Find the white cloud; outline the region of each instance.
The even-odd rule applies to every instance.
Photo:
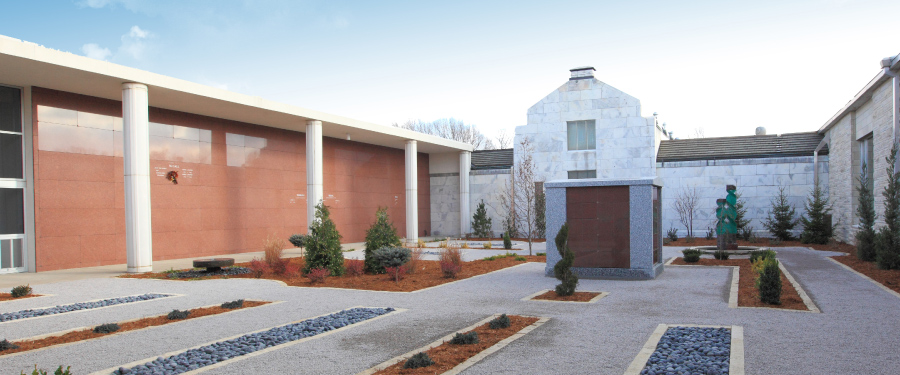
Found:
[[[97,44],[93,43],[89,43],[82,46],[82,51],[84,55],[90,58],[100,60],[107,60],[113,53],[107,48],[102,48]]]
[[[83,45],[82,50],[83,54],[88,57],[100,60],[106,60],[111,59],[118,60],[124,57],[136,60],[143,60],[149,47],[147,41],[153,37],[152,33],[136,25],[131,27],[127,33],[121,36],[121,44],[114,54],[109,48],[102,47],[95,43],[88,43]]]
[[[131,27],[129,32],[121,37],[122,44],[119,49],[119,53],[124,53],[137,60],[143,59],[147,46],[145,40],[153,35],[149,32],[135,25]]]
[[[85,0],[79,2],[79,5],[85,6],[93,8],[102,8],[112,2],[111,0]]]

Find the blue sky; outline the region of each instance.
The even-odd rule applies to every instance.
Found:
[[[251,95],[386,125],[411,119],[454,117],[479,126],[488,135],[526,123],[526,109],[567,80],[570,67],[594,65],[597,78],[640,99],[645,117],[657,112],[678,137],[687,137],[700,127],[707,136],[750,135],[756,126],[766,126],[770,134],[816,130],[879,71],[879,59],[900,53],[895,17],[900,13],[899,1],[810,0],[800,1],[463,1],[205,1],[81,0],[77,1],[22,1],[4,3],[4,22],[0,24],[0,34],[67,51]]]

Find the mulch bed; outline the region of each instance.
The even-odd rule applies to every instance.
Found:
[[[532,299],[537,300],[563,301],[568,302],[588,302],[592,299],[601,294],[597,292],[576,292],[570,296],[558,296],[555,291],[547,291],[547,292],[532,298]]]
[[[897,292],[900,292],[900,270],[883,270],[878,268],[876,262],[868,262],[860,260],[856,255],[856,247],[852,245],[844,244],[847,247],[841,251],[851,254],[847,256],[835,256],[833,259],[871,278],[885,286]]]
[[[461,240],[474,241],[496,241],[501,242],[504,240],[501,238],[466,238],[468,239],[463,239]],[[528,238],[511,238],[511,241],[515,241],[528,242]],[[532,242],[535,243],[541,243],[546,242],[546,239],[533,239]]]
[[[31,294],[21,297],[17,298],[13,298],[11,294],[9,293],[0,293],[0,302],[2,302],[12,300],[17,300],[35,297],[40,297],[44,295],[36,294]]]
[[[110,334],[136,330],[154,326],[163,325],[221,313],[264,305],[270,303],[266,301],[245,301],[242,308],[234,309],[227,309],[217,306],[191,309],[187,318],[178,320],[169,320],[166,315],[155,316],[118,324],[120,328],[118,331],[110,333],[94,333],[92,328],[67,333],[57,336],[53,336],[31,341],[31,340],[16,341],[12,344],[19,345],[19,349],[11,349],[0,352],[0,356],[8,354],[32,350],[45,347],[81,341],[105,336]]]
[[[505,257],[494,261],[477,260],[463,263],[461,272],[454,278],[448,278],[444,277],[438,261],[419,260],[414,273],[405,275],[401,281],[395,282],[385,274],[366,274],[354,277],[347,275],[336,277],[326,277],[323,283],[313,283],[301,275],[288,276],[269,274],[264,274],[261,278],[281,281],[290,286],[309,287],[324,287],[384,291],[408,292],[414,291],[476,276],[525,263],[521,261],[515,261],[513,257]],[[166,279],[166,273],[148,273],[136,275],[124,275],[119,277],[142,278],[153,278]],[[213,279],[228,278],[256,278],[253,273],[241,275],[208,277]],[[528,262],[546,262],[546,256],[525,256]],[[304,258],[290,258],[292,263],[296,264],[302,269],[304,265]],[[235,265],[248,267],[250,263],[240,263]]]
[[[510,327],[501,329],[490,329],[488,323],[480,326],[473,330],[478,334],[479,344],[461,345],[454,345],[447,342],[439,346],[426,351],[427,355],[436,363],[430,366],[413,369],[403,369],[404,360],[374,374],[379,375],[391,375],[400,374],[404,375],[419,374],[440,374],[450,370],[486,349],[511,336],[526,327],[538,321],[538,318],[509,315]]]
[[[738,301],[738,305],[744,307],[765,307],[798,310],[809,310],[793,286],[782,273],[781,277],[782,286],[781,305],[770,305],[760,301],[758,290],[755,285],[756,275],[753,273],[749,259],[737,259],[721,260],[701,258],[699,262],[693,263],[687,263],[680,256],[674,260],[673,265],[725,266],[736,266],[740,267],[739,276]]]

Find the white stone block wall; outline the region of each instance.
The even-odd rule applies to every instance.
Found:
[[[841,241],[855,244],[855,236],[858,219],[856,212],[858,204],[857,180],[861,164],[858,140],[872,134],[874,145],[874,180],[875,210],[878,217],[876,226],[883,226],[884,204],[882,192],[888,181],[887,166],[885,159],[889,154],[892,146],[892,99],[891,81],[889,80],[874,89],[871,99],[862,104],[854,111],[845,113],[843,117],[828,130],[830,167],[831,171],[828,181],[834,204],[833,214],[838,226],[836,230],[836,238]]]
[[[694,236],[703,238],[709,228],[715,228],[715,219],[716,200],[726,197],[725,185],[732,184],[737,186],[742,199],[746,202],[747,218],[752,220],[750,224],[759,237],[771,236],[762,225],[771,207],[771,201],[778,193],[780,187],[784,186],[790,202],[794,205],[798,214],[802,214],[805,201],[814,185],[813,157],[802,157],[716,160],[657,163],[657,173],[663,184],[663,233],[672,228],[677,228],[679,237],[687,236],[687,230],[681,222],[674,205],[677,195],[685,188],[696,187],[700,197],[700,206],[694,220]],[[820,181],[828,181],[829,163],[829,156],[819,156]],[[798,225],[797,230],[798,235],[802,228]]]
[[[502,233],[504,229],[503,223],[507,213],[502,209],[499,199],[505,185],[511,183],[511,169],[504,169],[500,170],[480,170],[472,171],[470,175],[470,192],[471,200],[470,207],[473,217],[479,203],[484,200],[488,216],[492,222],[492,229],[495,237],[499,237]],[[469,218],[470,223],[473,218]]]
[[[596,79],[569,80],[529,109],[527,125],[517,127],[514,146],[516,161],[520,160],[522,151],[520,145],[523,138],[528,137],[534,146],[534,157],[539,180],[547,181],[567,179],[570,170],[597,170],[597,178],[635,178],[655,176],[655,156],[657,141],[654,119],[641,117],[640,100]],[[567,121],[591,120],[595,120],[596,150],[568,151]]]
[[[460,237],[459,173],[436,173],[430,175],[431,211],[431,227],[433,236],[443,236]],[[470,172],[470,212],[474,215],[478,204],[482,199],[485,201],[487,213],[492,221],[492,229],[495,235],[499,236],[503,230],[503,222],[505,215],[499,203],[499,196],[503,186],[510,181],[510,169],[501,169],[499,170],[478,170]],[[471,216],[468,221],[472,221]]]
[[[459,201],[460,197],[459,180],[459,173],[432,173],[430,177],[431,222],[432,235],[437,236],[458,236],[460,232],[460,221],[459,216],[460,210]]]

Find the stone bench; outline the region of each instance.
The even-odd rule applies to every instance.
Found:
[[[199,259],[193,261],[193,268],[206,268],[206,272],[215,272],[220,270],[224,267],[234,266],[234,258],[212,258],[210,259]]]

